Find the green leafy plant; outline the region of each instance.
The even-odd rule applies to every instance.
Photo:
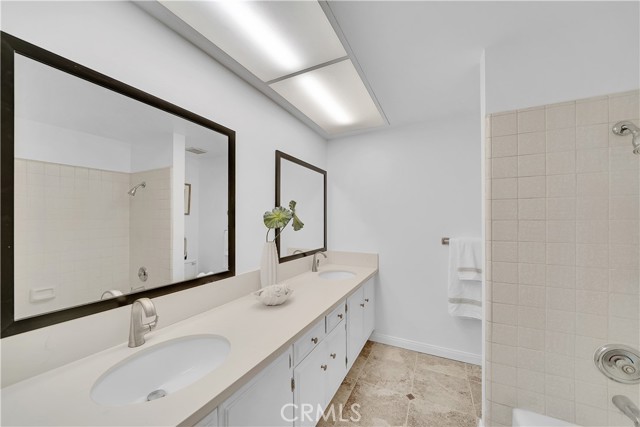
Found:
[[[273,240],[277,238],[288,224],[293,221],[292,228],[293,226],[294,231],[298,231],[304,227],[304,223],[299,219],[295,212],[296,203],[293,199],[289,203],[289,209],[281,207],[282,206],[276,207],[271,211],[264,212],[263,219],[264,223],[267,228],[266,241],[269,241],[269,232],[273,229],[280,229],[275,234]]]

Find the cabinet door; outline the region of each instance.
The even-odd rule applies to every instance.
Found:
[[[326,395],[326,380],[328,367],[327,363],[327,347],[326,340],[323,340],[306,358],[295,367],[294,371],[295,385],[294,392],[295,414],[294,426],[308,426],[312,427],[316,425],[322,414],[327,404]]]
[[[347,333],[348,369],[350,369],[364,345],[364,298],[363,287],[361,287],[347,299],[347,322],[348,324]]]
[[[292,351],[288,350],[258,374],[246,385],[218,407],[219,415],[219,425],[236,427],[245,426],[293,426],[293,393],[291,384],[292,374]]]
[[[326,337],[327,346],[326,355],[327,353],[328,366],[326,378],[326,387],[327,391],[326,402],[329,403],[337,391],[341,384],[347,373],[346,366],[346,328],[343,321]]]
[[[364,291],[364,340],[366,341],[371,335],[375,327],[375,292],[374,283],[371,278],[363,287]]]

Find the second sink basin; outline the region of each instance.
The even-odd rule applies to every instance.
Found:
[[[337,270],[331,271],[324,271],[319,273],[319,277],[326,280],[342,280],[351,278],[355,276],[355,273],[349,271]]]
[[[230,348],[230,342],[221,336],[211,335],[196,335],[175,339],[155,345],[139,352],[115,365],[104,373],[95,383],[91,391],[91,398],[97,403],[110,406],[120,406],[154,400],[175,392],[195,382],[221,365],[228,355]]]

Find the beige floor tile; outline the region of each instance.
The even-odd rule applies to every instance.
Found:
[[[417,354],[416,370],[416,374],[419,375],[423,372],[428,371],[436,372],[460,378],[467,379],[466,363],[461,362],[426,354]]]
[[[434,410],[445,411],[452,410],[471,414],[475,413],[469,384],[468,380],[435,372],[426,371],[420,375],[416,374],[412,393],[415,397],[416,404],[421,401],[421,406]]]
[[[366,383],[381,388],[392,390],[398,393],[405,395],[411,392],[412,383],[414,372],[414,367],[408,363],[389,361],[391,360],[380,360],[369,358],[358,379],[358,383]]]
[[[355,381],[360,375],[365,365],[366,365],[367,359],[366,357],[359,356],[356,360],[347,374],[347,378],[353,379]]]
[[[346,425],[367,426],[365,427],[380,426],[403,426],[407,415],[409,400],[406,396],[395,391],[377,387],[369,384],[358,382],[354,388],[345,406],[345,410],[342,418],[348,420]],[[336,425],[344,426],[344,422],[338,421]]]
[[[469,381],[471,392],[472,398],[476,416],[480,418],[482,415],[482,386],[480,381],[475,381],[471,380]]]
[[[482,377],[482,369],[480,365],[469,364],[465,364],[466,372],[467,376],[470,381],[480,381],[481,383]]]
[[[412,365],[415,363],[416,353],[412,351],[379,343],[374,343],[371,347],[369,358],[370,359],[390,361],[400,363],[404,363],[408,365]]]
[[[406,427],[474,427],[478,424],[474,415],[458,412],[453,410],[445,411],[435,411],[412,402],[410,405],[407,420]]]

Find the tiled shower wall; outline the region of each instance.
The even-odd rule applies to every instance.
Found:
[[[632,426],[631,421],[621,415],[611,403],[612,395],[625,394],[640,406],[640,386],[619,384],[605,378],[593,365],[593,352],[604,343],[620,343],[638,348],[640,339],[640,255],[639,251],[640,157],[632,153],[631,138],[611,134],[614,122],[628,119],[640,124],[639,91],[594,98],[495,114],[488,117],[486,153],[487,245],[486,410],[485,423],[491,426],[511,426],[511,408],[520,407],[586,426]]]
[[[113,289],[128,290],[129,250],[129,174],[22,159],[15,159],[15,283],[16,317],[21,318],[93,301],[99,300],[104,290]],[[30,290],[36,288],[54,288],[55,298],[44,301],[30,302]]]

